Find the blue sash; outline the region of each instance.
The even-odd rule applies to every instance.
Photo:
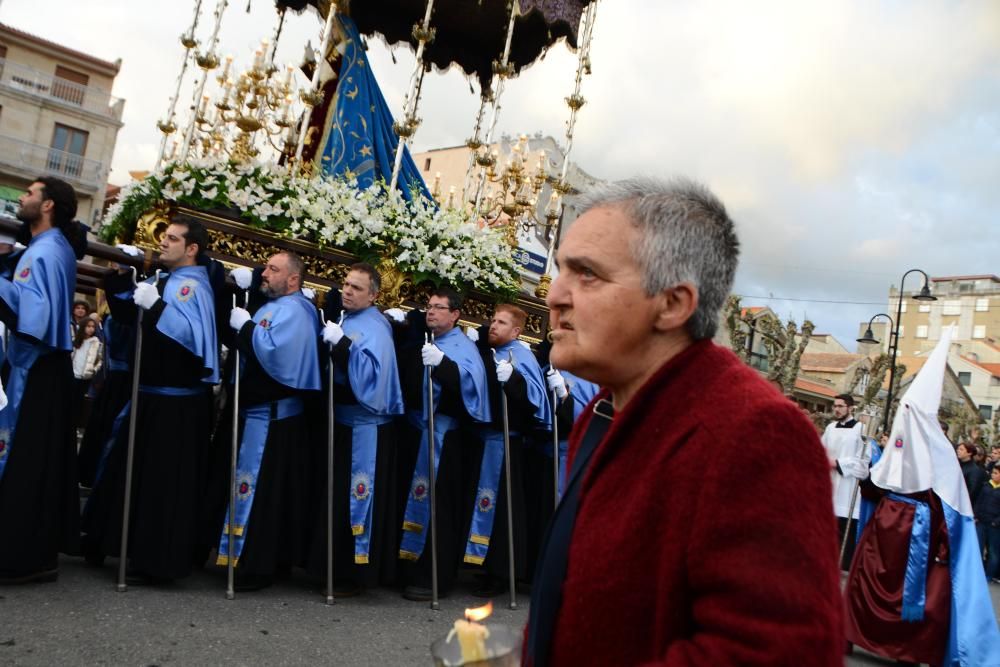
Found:
[[[372,530],[372,505],[376,484],[375,478],[378,434],[378,427],[392,421],[392,416],[376,415],[359,405],[337,405],[335,411],[336,422],[352,428],[352,443],[350,503],[350,517],[352,533],[355,537],[355,564],[369,564],[369,548]]]
[[[15,336],[10,336],[10,353],[8,357],[10,364],[10,371],[6,388],[8,404],[0,413],[0,480],[2,480],[13,440],[18,419],[20,406],[28,375],[33,365],[41,355],[43,348],[26,342]]]
[[[491,429],[482,431],[484,447],[475,506],[471,523],[464,559],[466,563],[481,565],[484,561],[489,549],[489,545],[496,513],[494,512],[499,490],[499,483],[504,461],[504,444],[503,433]],[[519,434],[511,432],[509,436],[513,437]]]
[[[888,497],[893,500],[913,505],[915,510],[911,532],[908,557],[904,580],[901,615],[901,620],[911,622],[923,621],[926,602],[926,590],[930,529],[930,510],[927,503],[890,493]]]
[[[304,409],[301,399],[297,397],[289,397],[276,402],[259,405],[239,411],[244,420],[244,428],[238,458],[236,480],[237,490],[236,497],[233,564],[237,566],[245,542],[246,530],[252,507],[264,451],[272,418],[272,407],[274,407],[273,422],[300,415]],[[218,550],[217,565],[229,565],[228,539],[229,529],[229,510],[228,505]]]
[[[416,561],[421,556],[426,540],[424,528],[428,523],[430,511],[428,499],[429,480],[427,476],[428,466],[428,436],[426,420],[417,411],[411,411],[406,415],[410,423],[421,429],[421,437],[418,455],[403,520],[403,531],[399,554],[399,558]],[[458,427],[458,420],[442,414],[435,414],[434,452],[435,476],[439,468],[443,441],[446,433]]]

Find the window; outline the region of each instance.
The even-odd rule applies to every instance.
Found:
[[[962,386],[971,386],[971,372],[959,372],[958,377],[959,381]]]
[[[907,303],[905,300],[901,302],[901,312],[906,314],[907,310]]]
[[[995,376],[991,376],[990,381],[990,386],[1000,386],[1000,377],[993,375]]]
[[[53,80],[51,94],[55,97],[71,103],[82,106],[89,79],[88,75],[62,66],[57,64],[55,75]]]
[[[928,338],[928,325],[917,325],[915,337],[918,338]]]
[[[992,406],[988,405],[979,405],[979,413],[980,417],[983,422],[989,422],[992,418]]]
[[[918,312],[925,313],[929,313],[931,308],[930,303],[922,302],[918,305]]]
[[[57,123],[55,127],[47,164],[47,168],[51,171],[72,176],[78,176],[82,173],[83,161],[89,136],[88,132]]]
[[[897,329],[897,338],[901,338],[904,337],[905,325],[899,325]]]
[[[975,304],[975,312],[987,312],[989,309],[989,298],[977,298]]]
[[[976,284],[972,282],[960,282],[958,288],[960,293],[967,292],[972,292]]]
[[[982,339],[986,337],[986,325],[975,325],[973,328],[972,339]]]
[[[961,315],[961,300],[944,300],[942,315]]]
[[[424,171],[428,171],[430,170],[431,162],[431,158],[426,158],[424,164]]]

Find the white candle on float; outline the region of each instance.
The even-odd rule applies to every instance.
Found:
[[[492,612],[492,600],[485,605],[478,608],[465,610],[466,619],[459,619],[454,622],[453,628],[449,633],[447,641],[451,641],[452,636],[457,637],[461,651],[462,663],[467,664],[487,660],[489,656],[486,646],[486,641],[490,635],[489,629],[485,626],[478,622],[489,616]]]

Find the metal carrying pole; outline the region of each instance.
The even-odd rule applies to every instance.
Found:
[[[437,556],[436,487],[435,462],[435,452],[436,440],[434,418],[435,407],[432,374],[433,367],[428,365],[426,369],[426,395],[428,419],[428,473],[430,516],[431,560],[432,574],[431,578],[432,588],[432,598],[430,608],[434,610],[440,610],[438,581]],[[425,333],[425,344],[434,344],[434,336],[432,332],[429,337]]]
[[[504,450],[505,478],[508,540],[508,560],[510,599],[509,608],[513,610],[517,609],[516,598],[516,588],[514,554],[513,511],[512,487],[510,457],[510,438],[508,404],[505,388],[506,382],[501,382],[501,399],[503,434]],[[509,356],[508,361],[513,367],[513,357],[512,352],[508,352]],[[494,362],[496,362],[496,353],[493,349]]]
[[[135,438],[137,417],[137,405],[139,389],[142,346],[143,320],[144,310],[141,306],[137,306],[136,331],[133,364],[133,372],[130,402],[129,426],[127,447],[124,498],[117,587],[118,592],[127,592],[126,574],[128,547],[130,514],[131,494],[133,471]],[[137,272],[136,268],[131,266],[134,287],[138,288]],[[153,286],[157,286],[160,278],[160,271],[156,270]]]
[[[240,356],[236,339],[239,334],[238,330],[234,339],[232,351],[234,355],[234,375],[232,401],[233,412],[232,419],[230,493],[228,519],[228,543],[227,584],[226,599],[232,601],[235,597],[235,556],[234,552],[235,538],[235,507],[237,495],[237,473],[239,440],[238,436],[239,422],[239,412]],[[237,308],[236,294],[234,293],[232,299],[233,308]]]

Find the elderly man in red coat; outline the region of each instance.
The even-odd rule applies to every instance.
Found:
[[[559,274],[548,296],[553,343],[551,363],[605,387],[575,425],[571,438],[566,493],[552,521],[535,578],[524,660],[528,665],[843,665],[844,639],[829,466],[815,430],[798,408],[727,350],[713,344],[720,309],[729,292],[737,264],[738,240],[724,206],[704,187],[685,181],[637,179],[607,186],[586,196],[582,215],[569,230],[558,251]]]

